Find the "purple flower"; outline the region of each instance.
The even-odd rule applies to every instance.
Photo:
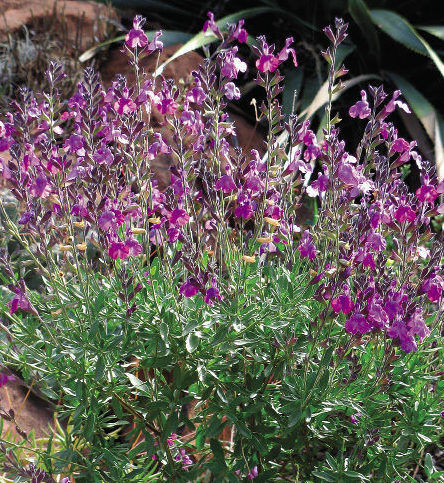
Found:
[[[108,253],[110,257],[114,260],[118,259],[124,259],[128,258],[130,250],[126,243],[122,242],[118,241],[120,242],[112,242],[109,247],[108,249]]]
[[[224,92],[227,99],[232,100],[238,100],[241,96],[239,88],[232,82],[228,82],[224,87]]]
[[[200,85],[197,85],[190,90],[187,95],[187,99],[189,102],[193,102],[199,105],[200,105],[205,101],[206,97],[207,97],[205,92]]]
[[[111,230],[111,229],[115,229],[118,226],[117,219],[115,212],[110,210],[106,210],[108,211],[104,211],[98,221],[99,226],[103,231],[107,232]]]
[[[355,412],[357,413],[351,415],[350,418],[352,424],[357,424],[362,416],[363,415],[359,412]]]
[[[398,339],[400,343],[401,349],[408,353],[413,352],[417,350],[417,345],[414,336],[408,329],[406,325],[400,317],[397,317],[387,331],[388,336],[394,339]]]
[[[244,19],[240,19],[232,35],[232,38],[236,40],[240,43],[246,43],[247,41],[248,35],[247,31],[243,28],[245,21]]]
[[[367,95],[365,91],[361,89],[361,98],[362,100],[357,102],[357,103],[350,107],[349,112],[350,117],[354,118],[358,117],[362,119],[369,117],[371,113],[367,99]]]
[[[206,292],[205,297],[204,295],[204,300],[209,306],[213,306],[214,305],[214,301],[220,301],[224,298],[220,293],[217,287],[217,282],[215,278],[213,277],[212,279],[211,286]]]
[[[215,23],[214,15],[210,10],[207,14],[207,15],[209,19],[205,21],[203,28],[203,32],[205,33],[209,30],[217,37],[221,37],[221,34],[218,27],[216,21]]]
[[[366,239],[366,246],[367,246],[378,252],[385,250],[386,246],[386,241],[384,237],[381,234],[377,233],[370,233]]]
[[[350,289],[346,284],[344,287],[344,294],[341,294],[338,298],[332,299],[331,304],[332,307],[335,312],[338,313],[342,311],[345,315],[349,313],[354,309],[354,304],[350,296]]]
[[[402,153],[409,150],[410,148],[410,143],[408,142],[403,138],[397,138],[394,142],[392,146],[392,150],[395,152]]]
[[[136,256],[142,253],[143,251],[143,247],[138,241],[133,238],[130,238],[126,240],[125,245],[128,250],[128,256]]]
[[[123,115],[129,114],[133,112],[137,109],[137,105],[136,104],[131,98],[127,97],[120,97],[114,104],[114,108],[118,114]]]
[[[138,47],[143,48],[148,43],[148,39],[142,28],[145,22],[144,18],[138,15],[139,16],[134,17],[133,24],[133,28],[126,34],[125,38],[125,42],[128,47],[132,49]]]
[[[246,202],[237,205],[235,209],[235,216],[238,218],[242,218],[246,220],[247,220],[253,216],[254,214],[252,207],[250,202],[246,201]]]
[[[328,175],[324,174],[319,174],[317,180],[313,181],[310,186],[307,187],[306,191],[308,196],[313,197],[319,196],[320,194],[325,192],[326,191],[328,187],[329,179]]]
[[[114,157],[110,149],[105,145],[104,145],[98,149],[97,150],[93,155],[93,160],[99,164],[105,164],[109,166],[113,164],[114,158]]]
[[[223,193],[227,194],[231,192],[236,189],[236,186],[233,179],[231,175],[226,174],[222,176],[216,181],[215,185],[215,189],[217,190],[221,190],[224,192]]]
[[[9,382],[11,381],[15,381],[17,378],[14,376],[9,375],[3,372],[0,372],[0,388],[4,386]]]
[[[274,72],[281,63],[288,59],[290,53],[292,55],[294,66],[297,67],[298,63],[297,64],[296,54],[293,48],[290,48],[290,46],[293,42],[293,38],[291,37],[286,39],[285,45],[281,51],[275,56],[273,53],[274,51],[274,47],[269,45],[262,39],[262,51],[260,52],[260,56],[256,61],[256,66],[259,71],[263,73],[270,72]]]
[[[416,195],[420,201],[424,202],[425,201],[431,204],[433,204],[435,200],[439,195],[438,191],[436,190],[434,186],[430,185],[422,185],[421,187],[416,190]]]
[[[236,56],[238,50],[236,46],[227,51],[222,61],[221,74],[229,79],[236,79],[239,72],[245,72],[247,68],[247,64]]]
[[[23,281],[21,278],[19,286],[9,285],[8,287],[11,291],[15,293],[15,296],[6,304],[10,309],[10,314],[14,314],[18,310],[20,309],[26,312],[36,315],[37,313],[36,309],[32,305],[25,293],[25,286]]]
[[[30,194],[34,197],[43,198],[47,198],[51,193],[51,187],[46,177],[42,175],[39,175],[32,184],[29,189]]]
[[[190,218],[190,217],[186,211],[180,208],[175,208],[171,213],[169,216],[169,220],[171,225],[180,227],[185,225],[189,222]]]
[[[407,325],[409,329],[409,333],[412,335],[417,335],[420,341],[422,342],[424,338],[430,335],[430,330],[426,325],[423,317],[423,313],[422,308],[418,307],[407,322]]]
[[[347,332],[354,334],[358,333],[364,334],[370,331],[372,328],[371,324],[369,323],[364,315],[360,313],[354,313],[345,323],[345,328]]]
[[[395,211],[393,215],[396,220],[400,223],[407,221],[410,223],[414,221],[416,217],[416,213],[415,212],[410,206],[404,205],[400,205]]]
[[[338,166],[337,171],[337,175],[338,179],[348,186],[357,188],[365,181],[365,177],[362,174],[354,164],[356,160],[353,156],[345,155],[341,160]]]
[[[396,99],[401,95],[401,90],[396,90],[393,94],[391,99],[381,111],[377,116],[378,121],[384,119],[398,107],[403,110],[407,113],[411,112],[407,104]]]
[[[252,480],[258,476],[258,470],[257,466],[254,466],[250,471],[247,476],[248,479],[251,480]]]
[[[179,290],[180,293],[186,297],[192,297],[196,295],[199,291],[200,289],[200,285],[197,280],[192,277],[191,277],[185,281],[181,286]]]
[[[376,293],[369,301],[367,305],[367,320],[376,328],[381,329],[387,327],[389,319],[388,316],[383,307],[381,298]]]
[[[76,153],[77,155],[82,157],[85,156],[86,152],[84,148],[84,137],[76,134],[72,134],[69,138],[67,138],[64,144],[64,149],[65,149],[67,153]]]
[[[440,276],[435,273],[431,273],[433,274],[427,278],[423,283],[421,288],[423,292],[427,294],[428,299],[432,302],[438,302],[441,297],[443,291],[444,285],[444,279]]]
[[[316,256],[316,249],[312,241],[312,239],[311,235],[308,230],[305,230],[302,236],[301,242],[298,247],[301,257],[306,258],[308,257],[310,261],[314,259]]]

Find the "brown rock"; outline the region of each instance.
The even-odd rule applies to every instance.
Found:
[[[116,18],[114,11],[105,5],[90,1],[68,0],[18,0],[14,1],[0,0],[0,6],[2,13],[0,20],[0,40],[4,40],[9,32],[13,32],[25,25],[40,23],[44,29],[49,17],[54,16],[59,23],[63,18],[63,32],[59,32],[73,42],[78,42],[78,47],[83,49],[88,47],[96,39],[101,40],[106,35],[106,26],[102,19],[111,18]]]
[[[101,70],[102,79],[105,86],[109,86],[117,74],[121,74],[126,76],[130,85],[134,84],[135,78],[134,73],[128,62],[128,57],[118,49],[110,51],[108,60],[102,65]],[[203,59],[200,55],[193,51],[185,55],[179,57],[167,65],[163,72],[163,77],[172,79],[177,83],[182,79],[187,79],[190,75],[192,71],[197,69]],[[156,67],[164,62],[176,52],[181,44],[165,47],[159,57],[155,54],[145,57],[141,62],[141,67],[147,73],[153,73]]]
[[[12,408],[15,412],[15,418],[20,428],[27,433],[34,429],[36,438],[43,437],[49,434],[50,430],[49,426],[54,424],[54,419],[53,412],[47,407],[46,403],[31,393],[26,398],[27,390],[20,382],[9,381],[4,387],[0,388],[0,406],[6,413]],[[17,433],[14,422],[3,420],[3,424],[2,437],[5,437],[6,433],[11,433],[16,437],[18,441],[22,440],[21,436]]]

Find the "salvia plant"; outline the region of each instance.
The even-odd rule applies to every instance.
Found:
[[[396,110],[410,111],[398,90],[388,96],[381,87],[369,86],[345,115],[353,117],[363,137],[357,146],[348,146],[340,139],[339,115],[332,111],[332,100],[348,70],[335,62],[337,48],[347,35],[347,25],[340,19],[324,30],[331,45],[322,53],[329,65],[327,127],[316,137],[308,120],[282,116],[280,102],[283,78],[278,69],[283,62],[298,64],[290,37],[283,46],[269,45],[264,37],[257,38],[255,67],[240,58],[239,46],[248,40],[243,21],[220,29],[211,12],[203,31],[220,39],[188,83],[177,85],[157,74],[146,75],[139,62],[147,55],[157,56],[162,48],[161,31],[149,40],[143,29],[145,19],[137,16],[123,46],[136,77],[133,86],[121,75],[106,90],[89,67],[71,99],[61,99],[57,89],[65,74],[53,62],[47,70],[48,92],[36,94],[25,89],[0,124],[1,173],[19,206],[16,214],[0,201],[3,228],[2,279],[11,294],[2,301],[1,364],[16,371],[54,405],[65,429],[55,451],[37,452],[25,463],[14,457],[15,445],[4,440],[0,448],[6,470],[20,481],[107,481],[414,481],[413,474],[436,482],[444,475],[434,467],[431,453],[441,434],[443,275],[441,242],[432,232],[430,218],[444,211],[439,201],[444,189],[431,165],[415,151],[415,143],[400,137],[389,116]],[[233,141],[237,132],[226,106],[242,96],[235,80],[248,69],[254,69],[265,99],[257,114],[268,126],[263,152],[244,153]],[[168,187],[161,186],[152,171],[153,162],[162,156],[172,160]],[[400,175],[406,163],[415,163],[420,173],[420,187],[411,194]],[[300,206],[311,206],[312,220],[302,226]],[[2,407],[2,416],[14,422],[14,413]],[[154,128],[153,119],[161,119],[161,127]]]

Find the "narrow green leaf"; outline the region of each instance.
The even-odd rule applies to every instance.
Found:
[[[430,34],[442,40],[444,40],[444,25],[438,25],[434,26],[416,26],[416,28],[425,31]]]
[[[99,381],[103,377],[105,370],[105,365],[104,361],[102,357],[98,357],[96,365],[95,372],[94,376],[96,381]]]
[[[187,53],[217,41],[217,39],[214,35],[208,34],[204,34],[203,32],[199,32],[181,47],[166,61],[158,67],[155,74],[158,75],[162,73],[166,65],[170,63],[173,60]],[[270,7],[257,7],[253,8],[242,10],[224,17],[216,22],[219,28],[224,28],[227,23],[235,23],[240,19],[244,19],[250,17],[266,13],[272,10]]]
[[[418,53],[431,58],[444,78],[444,64],[436,53],[425,40],[408,21],[393,11],[378,9],[376,10],[371,10],[370,13],[371,18],[378,27],[391,37],[406,47]]]
[[[164,30],[160,39],[163,43],[164,47],[167,47],[171,45],[182,44],[187,42],[192,36],[192,34],[186,32],[171,30]],[[112,39],[109,39],[87,50],[80,55],[79,60],[80,62],[84,62],[92,58],[101,50],[105,47],[109,45],[114,43],[121,42],[125,39],[125,35],[121,35]],[[146,33],[150,42],[154,37],[155,31],[148,31]]]
[[[380,48],[378,36],[373,24],[369,11],[367,6],[363,0],[349,0],[348,9],[353,19],[359,27],[363,34],[366,39],[369,46],[372,51],[379,55]]]

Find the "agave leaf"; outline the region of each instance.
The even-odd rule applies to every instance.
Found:
[[[180,31],[170,30],[163,30],[161,40],[165,47],[176,44],[183,43],[187,42],[192,36],[192,34]],[[114,43],[123,41],[125,39],[125,35],[121,35],[112,39],[109,39],[87,50],[79,56],[79,62],[84,62],[92,58],[102,49],[108,45]],[[146,33],[150,42],[154,37],[155,31],[148,31]]]
[[[426,133],[424,128],[417,116],[409,114],[400,109],[398,113],[411,138],[417,141],[419,149],[424,158],[429,159],[434,159],[434,150],[427,134]]]
[[[434,36],[442,40],[444,40],[444,25],[439,25],[435,26],[418,26],[415,28],[425,31]]]
[[[218,39],[213,35],[209,34],[205,34],[202,32],[197,33],[181,47],[168,59],[158,67],[155,74],[158,75],[164,70],[165,66],[175,59],[189,52],[197,49],[216,41]],[[257,7],[239,11],[224,17],[215,23],[222,29],[228,23],[234,23],[241,19],[250,17],[271,11],[271,7]]]
[[[444,122],[438,111],[434,107],[418,90],[403,77],[391,72],[386,73],[401,91],[414,113],[419,119],[428,135],[434,144],[435,160],[440,180],[444,178],[444,151],[443,147],[444,133]]]
[[[356,48],[356,45],[350,42],[344,42],[338,46],[336,56],[336,65],[340,66],[344,61],[346,57],[352,53]]]
[[[304,75],[304,72],[302,68],[292,69],[287,72],[285,76],[284,87],[282,94],[282,107],[283,113],[288,114],[292,114],[294,105],[296,101],[299,96]]]
[[[367,6],[363,0],[349,0],[348,9],[353,19],[359,27],[364,35],[371,50],[375,52],[378,57],[379,55],[380,47],[377,33],[371,18],[370,13]]]
[[[431,58],[444,78],[444,64],[434,50],[430,46],[426,40],[422,37],[408,21],[393,11],[378,9],[376,10],[371,10],[370,13],[371,18],[375,24],[391,37],[406,47],[418,53]]]

